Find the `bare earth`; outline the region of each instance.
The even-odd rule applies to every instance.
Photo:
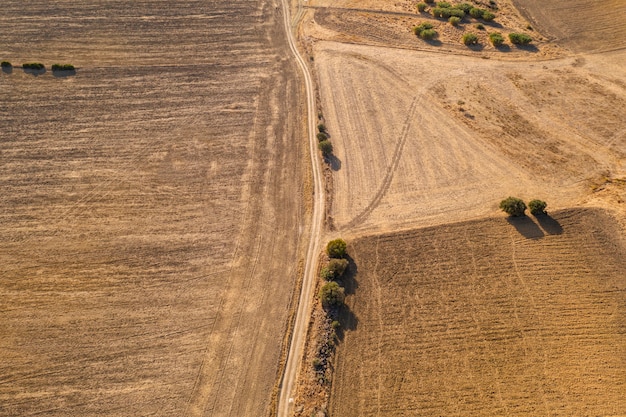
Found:
[[[99,416],[258,416],[268,413],[278,374],[291,300],[295,288],[310,190],[306,184],[307,151],[303,124],[303,97],[295,66],[289,60],[277,3],[240,1],[120,2],[4,1],[0,15],[0,58],[14,63],[14,71],[0,73],[1,102],[0,187],[0,416]],[[49,70],[52,63],[71,63],[78,68],[76,76],[54,77]],[[49,71],[39,76],[23,73],[22,62],[43,62]]]
[[[348,306],[358,319],[357,330],[347,334],[339,354],[331,401],[331,416],[435,416],[622,415],[626,407],[626,341],[624,300],[626,296],[626,247],[614,219],[601,210],[573,209],[558,212],[540,221],[524,219],[509,224],[504,218],[492,218],[357,239],[349,247],[358,267],[357,289]]]
[[[322,114],[335,150],[331,164],[333,189],[328,238],[340,236],[352,241],[351,249],[357,268],[355,293],[347,301],[356,329],[348,329],[339,348],[330,401],[327,396],[330,384],[316,382],[310,371],[313,351],[303,365],[299,415],[308,416],[328,405],[332,416],[471,415],[609,415],[623,413],[626,375],[623,304],[626,297],[624,232],[626,228],[626,48],[626,10],[619,0],[600,5],[589,0],[542,2],[497,1],[496,19],[481,32],[472,18],[456,28],[425,13],[418,14],[412,1],[312,0],[306,3],[301,36],[312,60],[318,83]],[[554,217],[538,223],[528,218],[509,225],[497,204],[508,195],[546,200]],[[492,31],[528,33],[533,39],[532,46],[495,48],[486,40]],[[441,34],[435,42],[424,42],[411,33],[411,27],[427,20]],[[468,48],[459,41],[464,32],[478,33],[480,46]],[[311,330],[314,335],[322,322],[314,313]]]

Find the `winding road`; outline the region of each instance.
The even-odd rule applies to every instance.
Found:
[[[292,414],[294,389],[305,343],[307,328],[311,309],[312,293],[316,276],[315,272],[316,262],[320,249],[320,242],[323,223],[323,218],[325,199],[320,164],[318,159],[317,142],[315,135],[316,126],[315,99],[312,78],[305,61],[297,49],[294,32],[291,20],[288,0],[281,0],[283,10],[284,26],[290,49],[302,72],[305,82],[307,101],[307,112],[310,155],[314,185],[314,199],[311,228],[305,264],[303,281],[289,350],[281,383],[277,412],[277,417],[287,417]]]

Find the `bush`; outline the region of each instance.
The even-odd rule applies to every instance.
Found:
[[[414,33],[419,37],[426,40],[434,39],[437,35],[437,32],[433,29],[433,25],[429,23],[425,22],[413,28]]]
[[[434,17],[443,18],[449,18],[451,15],[451,9],[447,8],[444,8],[436,7],[432,9],[432,14]]]
[[[333,148],[332,144],[329,140],[325,139],[327,140],[322,140],[318,145],[319,148],[322,152],[324,156],[327,156],[333,153]]]
[[[485,10],[478,8],[475,7],[470,9],[469,13],[472,17],[477,19],[482,17],[485,11]]]
[[[330,260],[326,268],[327,268],[331,276],[331,279],[338,279],[342,277],[346,270],[348,266],[348,260],[344,259],[334,259],[336,258]]]
[[[546,210],[547,204],[545,201],[535,199],[531,201],[530,200],[529,205],[528,204],[531,214],[535,215],[541,215],[546,213],[545,208]]]
[[[317,128],[319,132],[321,132],[326,133],[326,129],[327,131],[325,124],[321,123],[317,125]]]
[[[75,67],[73,65],[69,64],[53,64],[51,68],[52,68],[52,71],[74,71],[75,69]]]
[[[529,44],[532,40],[532,39],[529,35],[517,33],[511,33],[508,35],[511,42],[512,43],[518,45],[524,45]]]
[[[25,69],[37,70],[41,70],[45,69],[45,66],[43,64],[39,63],[25,63],[21,66]]]
[[[317,139],[318,139],[320,142],[325,140],[329,138],[328,137],[327,133],[321,131],[316,134]]]
[[[450,17],[459,17],[457,18],[462,19],[465,17],[465,13],[463,10],[455,8],[451,8],[450,10],[449,8],[449,13]]]
[[[485,26],[484,25],[479,23],[480,24],[476,24],[475,27],[479,30],[485,30]]]
[[[456,5],[455,8],[461,10],[466,14],[468,14],[473,7],[475,7],[470,4],[466,3],[463,3]]]
[[[451,25],[456,26],[460,23],[461,19],[459,17],[453,16],[448,19],[450,20],[448,20]]]
[[[338,238],[333,240],[329,241],[326,248],[326,251],[329,257],[334,258],[345,258],[347,245],[343,239]]]
[[[320,290],[319,295],[323,306],[327,308],[329,307],[333,307],[342,305],[345,299],[345,291],[338,283],[334,282],[329,282],[323,285]]]
[[[509,197],[506,199],[501,201],[499,206],[501,210],[512,216],[516,217],[523,216],[526,209],[526,204],[521,199],[513,197]]]
[[[482,19],[486,21],[491,21],[495,19],[496,15],[493,13],[489,11],[485,11],[482,15]]]
[[[478,44],[478,36],[475,34],[471,33],[467,33],[463,35],[462,40],[463,43],[468,46]]]
[[[438,8],[451,8],[451,4],[447,2],[437,2],[436,4]]]
[[[504,42],[504,38],[501,34],[497,32],[494,32],[489,34],[489,39],[492,44],[496,47],[501,46]]]
[[[421,13],[425,12],[426,8],[427,8],[427,4],[422,2],[417,4],[417,10]]]
[[[0,65],[3,68],[8,68],[12,67],[12,64],[10,62],[6,61],[2,61]]]
[[[435,30],[431,29],[426,29],[428,30],[424,30],[421,34],[421,38],[425,40],[431,40],[436,38],[437,37],[437,33]]]
[[[334,279],[333,274],[329,269],[328,267],[323,267],[320,271],[320,277],[323,279],[327,281],[330,281]]]

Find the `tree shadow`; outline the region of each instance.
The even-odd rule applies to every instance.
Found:
[[[559,222],[548,214],[547,213],[540,215],[536,215],[535,217],[543,230],[549,235],[559,235],[563,233],[563,229]]]
[[[6,74],[12,74],[13,70],[13,66],[3,66],[2,68],[2,72]]]
[[[479,43],[478,44],[468,45],[466,45],[467,48],[473,51],[474,51],[478,52],[483,50],[484,49],[484,45]]]
[[[53,76],[59,78],[63,78],[76,75],[76,71],[75,69],[73,70],[53,70],[52,72]]]
[[[535,53],[539,51],[539,50],[536,46],[531,44],[526,44],[528,45],[516,45],[517,49]]]
[[[507,53],[511,51],[511,47],[509,45],[505,44],[500,44],[502,45],[495,46],[495,47],[498,51]]]
[[[336,331],[337,336],[339,340],[343,340],[345,335],[345,331],[353,331],[357,329],[359,320],[356,316],[345,303],[338,311],[338,319],[340,326]]]
[[[503,25],[495,21],[483,21],[485,22],[481,22],[486,26],[487,26],[495,28],[502,28],[503,26]]]
[[[349,254],[345,258],[348,262],[348,266],[345,271],[341,278],[339,283],[344,289],[346,295],[351,295],[355,293],[358,286],[358,281],[356,280],[356,276],[358,272],[358,268],[356,264]]]
[[[429,40],[425,40],[423,41],[433,46],[441,46],[442,44],[442,42],[440,40],[436,39],[431,39]]]
[[[507,222],[516,228],[517,231],[523,236],[528,239],[539,239],[544,237],[545,235],[541,229],[532,219],[525,215],[517,217],[508,217]]]
[[[337,158],[334,154],[330,154],[325,157],[325,161],[329,164],[330,168],[334,171],[336,171],[340,170],[342,165],[341,160]]]
[[[42,75],[46,73],[46,69],[44,68],[40,69],[28,68],[23,68],[23,71],[27,74],[34,75],[32,76],[37,76]]]

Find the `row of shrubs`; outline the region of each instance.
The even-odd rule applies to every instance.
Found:
[[[523,200],[519,198],[513,197],[508,197],[500,202],[499,208],[511,216],[516,217],[524,216],[526,208],[530,209],[531,214],[536,216],[546,214],[546,210],[547,204],[546,202],[538,199],[534,199],[529,202],[527,207]]]
[[[329,135],[326,127],[323,123],[319,123],[317,127],[318,132],[317,132],[316,136],[318,140],[318,146],[322,153],[326,157],[333,153],[333,148],[332,144],[329,139]]]
[[[326,372],[328,368],[337,343],[339,340],[338,334],[341,330],[341,325],[338,319],[338,313],[345,300],[345,290],[340,284],[349,264],[347,258],[347,244],[342,238],[329,241],[326,247],[326,253],[328,257],[327,263],[320,271],[320,276],[325,282],[320,289],[318,294],[323,307],[326,312],[326,319],[323,325],[322,332],[322,337],[318,345],[316,354],[312,364],[318,378],[318,382],[323,383],[326,381]]]
[[[31,70],[40,71],[45,69],[45,65],[41,63],[23,63],[21,68]],[[70,64],[53,64],[51,68],[53,72],[54,71],[74,71],[75,67]],[[13,66],[11,62],[7,61],[1,61],[0,66],[3,68],[12,68]]]
[[[424,22],[412,28],[415,35],[425,40],[430,40],[435,39],[438,35],[434,29],[432,23]],[[526,45],[533,41],[529,35],[517,33],[510,33],[508,36],[512,44],[521,45]],[[468,46],[479,44],[479,37],[475,34],[470,32],[464,34],[462,37],[462,43]],[[500,32],[493,32],[489,34],[489,41],[496,47],[504,45],[505,39]],[[459,22],[458,18],[451,17],[449,22],[453,25],[457,25]]]
[[[437,2],[435,7],[431,8],[430,11],[433,17],[448,19],[452,17],[458,18],[459,21],[468,15],[476,19],[481,19],[488,22],[495,19],[496,15],[491,11],[476,7],[468,3],[464,3],[453,5],[447,2]],[[429,5],[426,3],[434,3],[432,1],[423,2],[417,3],[417,8],[420,13],[425,13]]]

